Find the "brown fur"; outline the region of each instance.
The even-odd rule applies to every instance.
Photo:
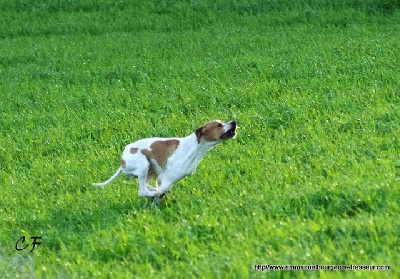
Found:
[[[122,159],[121,160],[121,164],[122,168],[125,168],[126,166],[126,161]]]
[[[223,124],[222,122],[217,120],[218,121],[214,121],[206,123],[205,125],[201,127],[196,130],[196,136],[198,137],[198,141],[202,136],[205,140],[210,141],[214,141],[220,139],[221,135],[225,134],[224,133],[224,129],[222,125]]]
[[[131,149],[130,147],[130,153],[135,154],[138,150],[138,148],[136,148],[132,147]]]
[[[147,176],[147,182],[151,180],[151,179],[156,177],[157,175],[157,173],[154,167],[150,161],[149,162],[149,166],[150,164]]]
[[[179,144],[179,140],[175,139],[172,139],[168,140],[162,140],[156,141],[151,144],[151,150],[144,149],[140,151],[149,159],[154,159],[158,164],[161,168],[165,168],[168,159],[173,153],[177,148]]]

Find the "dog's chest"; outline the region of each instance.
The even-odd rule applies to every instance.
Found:
[[[204,154],[204,153],[200,152],[196,147],[196,143],[186,142],[182,142],[178,149],[174,152],[170,158],[168,159],[167,164],[166,172],[177,177],[177,178],[181,178],[187,176],[195,171],[197,166]]]
[[[190,174],[194,172],[202,156],[198,156],[193,150],[189,150],[181,149],[183,150],[178,150],[169,158],[167,166],[168,171],[174,172],[178,175],[182,175],[185,176]]]

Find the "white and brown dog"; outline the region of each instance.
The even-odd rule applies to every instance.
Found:
[[[196,131],[188,136],[183,138],[150,138],[139,140],[126,146],[121,159],[121,167],[117,170],[115,174],[106,181],[101,183],[94,183],[93,186],[104,186],[110,183],[114,180],[122,173],[132,176],[137,177],[139,181],[138,195],[141,197],[160,197],[170,190],[173,184],[190,174],[194,172],[199,162],[206,152],[216,145],[228,139],[233,139],[236,135],[236,122],[232,121],[228,123],[224,123],[218,120],[214,120],[196,129]],[[148,184],[149,180],[156,177],[157,181],[156,189]]]

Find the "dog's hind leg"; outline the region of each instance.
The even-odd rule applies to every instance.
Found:
[[[138,181],[139,179],[138,186],[138,193],[139,197],[152,197],[157,195],[157,193],[156,189],[152,187],[147,184],[148,180],[147,175],[147,170],[146,170],[140,175],[138,175]]]
[[[146,187],[148,191],[157,191],[157,189],[152,186],[148,184]]]

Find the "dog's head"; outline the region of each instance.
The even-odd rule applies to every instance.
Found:
[[[195,133],[199,144],[201,140],[217,144],[225,140],[234,138],[236,135],[236,130],[237,126],[236,121],[232,121],[227,123],[225,123],[219,120],[211,121],[196,129]]]

